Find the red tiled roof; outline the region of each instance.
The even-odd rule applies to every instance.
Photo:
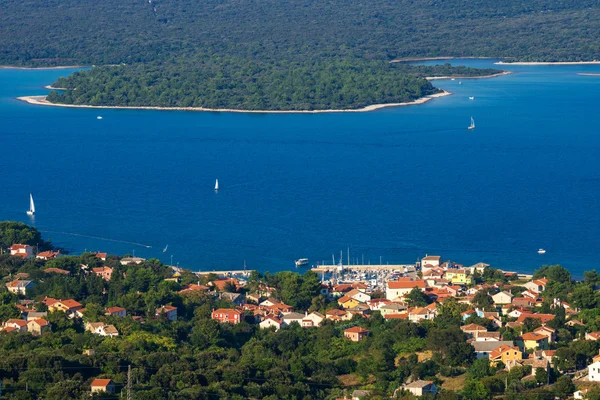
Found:
[[[425,288],[426,284],[424,280],[398,280],[396,281],[388,281],[388,288],[391,289],[403,289],[416,288],[414,287],[421,288]]]
[[[347,333],[367,333],[370,331],[368,330],[358,326],[356,326],[345,330],[344,332]]]
[[[29,322],[34,323],[35,323],[41,327],[48,326],[49,324],[50,323],[46,320],[41,318],[36,319]]]
[[[5,322],[6,325],[10,324],[14,324],[20,327],[26,326],[27,325],[27,321],[20,319],[10,319]]]
[[[106,312],[109,313],[116,313],[122,311],[126,311],[126,309],[121,307],[115,306],[116,307],[111,307],[106,309]]]
[[[511,350],[515,350],[520,352],[519,348],[515,346],[516,347],[505,345],[503,345],[499,347],[490,352],[489,357],[491,359],[493,359],[499,357],[505,352]]]
[[[542,335],[532,332],[528,332],[530,333],[523,334],[521,337],[522,340],[531,341],[529,340],[538,341],[545,339],[547,339],[547,336]]]
[[[546,323],[554,319],[555,316],[551,314],[536,314],[524,312],[518,317],[517,322],[523,322],[528,318],[537,319],[541,321],[541,323]]]
[[[213,311],[213,313],[222,314],[236,314],[241,315],[242,313],[241,311],[234,309],[230,309],[220,308],[218,309]]]
[[[44,272],[49,273],[56,273],[66,275],[70,274],[70,272],[69,271],[57,268],[48,268],[44,270]]]
[[[72,299],[68,299],[66,300],[58,301],[69,309],[75,308],[82,307],[82,304]]]
[[[92,387],[104,387],[108,386],[111,382],[113,380],[109,379],[94,379],[94,380],[91,384]]]

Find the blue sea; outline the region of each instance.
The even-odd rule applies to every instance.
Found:
[[[365,113],[299,114],[282,115],[167,111],[74,109],[29,105],[14,97],[48,93],[43,87],[73,70],[32,70],[0,69],[0,171],[2,178],[0,197],[0,220],[16,220],[31,223],[55,244],[75,253],[92,250],[154,258],[195,270],[252,268],[264,271],[294,269],[293,259],[307,257],[311,264],[338,259],[341,250],[355,262],[411,263],[429,253],[467,265],[482,261],[507,270],[530,272],[545,264],[561,264],[577,276],[600,265],[595,253],[600,247],[600,77],[577,75],[582,72],[600,73],[599,65],[571,66],[502,66],[514,74],[491,79],[440,80],[433,84],[454,94],[417,106],[391,108]],[[452,64],[491,67],[494,60],[452,60]],[[34,221],[25,215],[30,191],[34,197],[37,210]],[[472,115],[478,128],[467,130]],[[220,192],[213,191],[215,179],[220,179]],[[539,247],[548,250],[544,256],[537,253]]]

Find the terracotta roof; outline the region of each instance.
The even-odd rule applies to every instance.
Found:
[[[104,253],[98,252],[94,255],[98,258],[102,259],[106,259],[107,255],[107,253]]]
[[[354,326],[344,331],[346,333],[369,333],[369,330],[363,328],[358,326]]]
[[[467,324],[469,325],[461,326],[460,328],[463,332],[470,331],[487,331],[487,328],[484,327],[480,325],[474,324]]]
[[[384,319],[408,319],[408,313],[389,313],[384,316]]]
[[[234,309],[230,309],[220,308],[218,309],[213,311],[213,313],[230,314],[242,314],[242,312],[238,310]]]
[[[431,261],[436,260],[440,260],[441,258],[441,256],[427,256],[422,259],[423,260]]]
[[[528,313],[524,312],[518,317],[517,322],[523,322],[528,318],[537,319],[541,321],[541,323],[546,323],[554,319],[555,316],[552,314],[540,314]]]
[[[547,336],[538,334],[533,332],[529,332],[529,333],[524,334],[519,337],[523,340],[528,341],[534,340],[532,341],[539,341],[545,339],[547,339]]]
[[[515,350],[520,352],[519,348],[515,346],[502,345],[497,348],[491,351],[488,358],[492,359],[496,358],[500,356],[505,352],[511,350]]]
[[[66,275],[70,274],[70,272],[69,271],[57,268],[48,268],[44,270],[44,272],[49,273],[56,273]]]
[[[109,385],[112,381],[111,379],[94,379],[94,380],[91,384],[91,386],[96,387],[105,387]]]
[[[45,251],[37,254],[37,258],[52,258],[58,255],[59,253],[60,252],[49,251]]]
[[[35,323],[41,327],[48,326],[49,324],[50,323],[46,320],[41,318],[38,318],[28,322],[33,323]]]
[[[26,326],[27,325],[27,321],[20,319],[10,319],[5,322],[6,325],[10,324],[14,324],[20,327]]]
[[[82,304],[72,299],[67,299],[69,300],[58,301],[65,306],[70,309],[80,307],[82,307]]]
[[[122,311],[126,311],[126,309],[121,307],[116,306],[114,307],[110,307],[106,309],[106,313],[111,313],[109,314],[116,313]]]
[[[426,284],[424,280],[398,280],[396,281],[388,281],[387,285],[389,289],[403,289],[416,288],[414,287],[421,288],[425,288]]]
[[[11,244],[10,250],[14,250],[25,249],[32,246],[30,246],[25,244],[13,244],[12,246]]]

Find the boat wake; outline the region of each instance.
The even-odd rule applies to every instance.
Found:
[[[152,246],[136,242],[126,241],[121,240],[102,237],[87,235],[75,233],[58,231],[39,230],[43,233],[60,234],[73,236],[80,237],[89,238],[98,240],[114,242],[134,245],[147,248],[151,248]]]

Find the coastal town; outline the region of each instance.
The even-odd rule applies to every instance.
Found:
[[[101,252],[70,256],[54,250],[37,251],[30,243],[12,243],[0,260],[6,271],[7,265],[20,266],[4,276],[3,314],[12,316],[1,321],[0,344],[13,335],[28,335],[45,341],[67,324],[71,330],[79,330],[88,343],[80,356],[93,359],[111,343],[145,340],[154,332],[160,332],[155,323],[167,330],[195,315],[199,310],[190,307],[190,301],[197,301],[196,307],[204,307],[211,321],[229,329],[245,326],[240,332],[265,331],[277,336],[300,328],[312,332],[333,329],[339,339],[337,346],[360,346],[375,340],[386,330],[397,330],[401,326],[430,330],[426,338],[389,343],[396,349],[392,361],[393,368],[399,369],[406,358],[417,357],[423,371],[410,373],[386,394],[374,383],[367,369],[362,380],[357,373],[346,373],[331,398],[347,399],[439,397],[459,395],[463,398],[486,398],[529,390],[543,398],[548,393],[559,398],[591,399],[600,394],[600,318],[596,310],[600,277],[595,272],[587,273],[584,282],[576,283],[561,266],[542,267],[533,276],[501,271],[483,263],[466,266],[435,255],[426,255],[411,267],[386,273],[383,286],[371,284],[370,279],[338,280],[352,275],[339,274],[337,279],[307,271],[300,286],[288,288],[285,279],[302,279],[301,275],[289,272],[274,280],[253,271],[245,276],[200,274],[137,257],[120,257]],[[81,381],[90,394],[114,396],[132,392],[131,375],[100,368],[97,375]],[[109,297],[117,280],[126,288],[130,275],[140,273],[134,279],[139,283],[149,265],[161,274],[157,287],[161,293],[150,308],[140,299],[154,294],[140,286],[119,298],[122,302],[102,301],[101,296]],[[443,365],[432,366],[453,354],[445,354],[447,349],[423,344],[432,337],[436,325],[449,333],[454,322],[458,329],[444,346],[459,346],[454,350],[468,361],[464,364],[458,359],[453,373],[443,371]],[[57,287],[74,278],[93,284],[98,292],[68,298],[55,296],[66,291]],[[314,292],[303,301],[295,299],[310,284]],[[4,371],[4,388],[10,387],[6,367],[0,363],[0,370]],[[174,351],[179,345],[171,341],[167,347]],[[152,341],[168,340],[159,335]]]

